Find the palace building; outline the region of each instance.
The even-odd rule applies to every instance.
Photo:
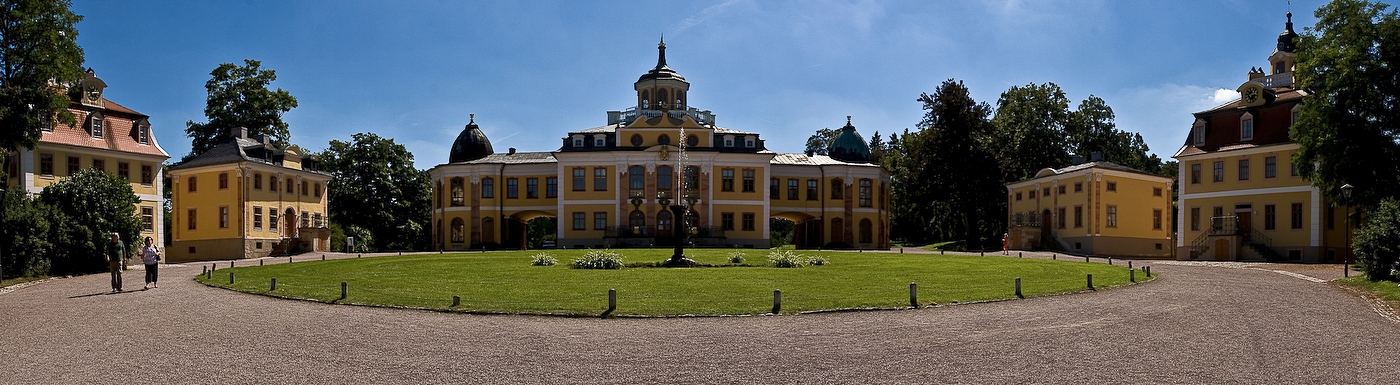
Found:
[[[167,251],[167,261],[176,262],[202,260],[255,258],[329,249],[328,194],[326,190],[330,175],[317,170],[317,160],[297,145],[279,146],[264,135],[250,136],[245,128],[233,129],[228,138],[198,156],[169,168],[172,191],[172,244]]]
[[[32,149],[10,154],[6,185],[18,187],[31,194],[38,194],[46,187],[85,168],[95,168],[126,178],[135,194],[140,200],[132,209],[142,220],[141,237],[151,237],[159,243],[163,236],[162,163],[170,157],[159,145],[151,130],[148,116],[107,99],[103,96],[107,85],[90,68],[85,77],[72,92],[72,101],[67,109],[76,116],[76,125],[57,124],[52,130],[44,130],[36,146]]]
[[[1010,245],[1012,249],[1046,249],[1044,242],[1055,242],[1059,249],[1082,254],[1143,257],[1169,257],[1171,253],[1170,215],[1171,211],[1171,179],[1109,162],[1092,158],[1093,162],[1082,163],[1059,169],[1045,168],[1028,180],[1007,184],[1007,196]]]
[[[1232,260],[1280,260],[1314,262],[1340,261],[1345,245],[1344,211],[1300,177],[1291,160],[1300,146],[1289,139],[1289,131],[1307,94],[1294,83],[1296,37],[1289,12],[1285,29],[1280,35],[1266,67],[1251,69],[1245,82],[1238,87],[1239,98],[1211,109],[1194,113],[1194,121],[1184,144],[1174,156],[1180,163],[1177,242],[1178,259]]]
[[[624,110],[606,112],[606,125],[567,132],[554,152],[496,152],[473,117],[452,145],[449,162],[430,169],[433,189],[433,243],[439,249],[525,248],[527,221],[541,217],[557,218],[557,245],[564,247],[638,247],[671,245],[676,231],[689,231],[689,241],[697,246],[770,248],[769,218],[782,218],[796,222],[795,245],[806,248],[888,248],[890,173],[871,161],[869,147],[848,119],[827,155],[782,154],[769,151],[759,133],[718,126],[714,113],[690,105],[690,83],[666,64],[665,45],[660,43],[657,65],[635,81],[636,104]],[[694,202],[685,218],[677,218],[666,206]]]

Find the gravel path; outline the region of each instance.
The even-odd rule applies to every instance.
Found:
[[[1139,266],[1150,263],[1161,278],[1150,283],[1094,293],[913,310],[784,316],[677,319],[615,319],[485,316],[319,304],[275,299],[206,287],[191,281],[201,265],[162,266],[163,285],[158,289],[109,294],[106,274],[55,280],[0,295],[0,383],[216,383],[239,384],[282,383],[926,383],[1394,383],[1400,374],[1396,350],[1400,343],[1400,324],[1375,313],[1365,302],[1334,287],[1297,276],[1331,279],[1325,267],[1258,264],[1193,264],[1135,261]],[[124,276],[129,288],[139,288],[143,272],[133,269]]]

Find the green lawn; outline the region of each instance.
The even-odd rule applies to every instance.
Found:
[[[1365,277],[1355,276],[1354,277],[1336,280],[1337,283],[1370,291],[1376,294],[1400,311],[1400,283],[1392,281],[1369,281]]]
[[[917,282],[920,305],[996,300],[1014,298],[1014,278],[1021,277],[1026,297],[1085,290],[1086,274],[1093,274],[1096,289],[1128,284],[1128,268],[1108,264],[993,257],[816,251],[801,251],[805,255],[826,257],[828,265],[784,269],[760,266],[684,268],[626,268],[618,270],[572,270],[567,264],[583,250],[550,251],[560,262],[554,266],[530,266],[531,257],[538,251],[513,251],[364,258],[218,269],[210,279],[196,278],[205,284],[253,293],[330,302],[481,312],[540,314],[597,315],[607,309],[606,294],[609,289],[617,289],[618,315],[705,315],[762,314],[771,311],[774,289],[782,290],[782,313],[853,308],[892,308],[909,306],[909,283]],[[622,249],[626,263],[666,260],[671,249]],[[734,249],[692,249],[690,256],[701,264],[724,265]],[[744,250],[749,264],[765,264],[768,250]],[[348,282],[348,297],[340,301],[340,282]],[[461,306],[451,307],[451,297],[461,296]],[[277,278],[277,290],[269,292],[270,279]],[[229,285],[229,273],[235,273],[235,284]]]

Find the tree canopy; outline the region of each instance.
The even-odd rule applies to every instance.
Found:
[[[85,169],[44,188],[40,196],[40,201],[54,208],[62,217],[59,225],[51,226],[55,231],[51,237],[53,268],[56,272],[68,273],[102,271],[106,265],[102,250],[111,233],[118,233],[128,246],[135,247],[142,225],[133,207],[140,201],[126,179],[97,169]]]
[[[75,116],[67,110],[70,100],[64,89],[84,79],[84,53],[76,42],[78,32],[75,26],[83,18],[71,12],[69,0],[2,0],[0,4],[0,150],[13,150],[33,148],[41,136],[41,129],[55,127],[56,123],[75,124]]]
[[[426,249],[430,242],[429,237],[432,192],[430,178],[426,171],[414,169],[412,155],[404,146],[371,133],[356,133],[349,142],[333,140],[328,148],[319,154],[322,170],[333,175],[328,187],[331,221],[346,229],[347,234],[353,233],[352,229],[364,229],[372,235],[375,249],[383,250]],[[364,240],[366,236],[360,235],[357,239]]]
[[[1341,200],[1340,186],[1350,183],[1355,187],[1351,202],[1365,206],[1375,206],[1384,198],[1400,192],[1400,125],[1400,108],[1395,108],[1400,96],[1400,17],[1386,5],[1360,0],[1335,0],[1316,10],[1317,24],[1299,37],[1296,80],[1309,93],[1289,134],[1300,147],[1293,161],[1300,174],[1331,199]]]
[[[279,88],[274,91],[267,88],[277,77],[274,70],[261,68],[261,61],[245,59],[242,66],[231,63],[222,63],[211,72],[211,78],[205,85],[208,92],[205,111],[208,121],[201,123],[190,121],[186,123],[186,133],[192,140],[191,150],[186,159],[192,158],[210,149],[228,136],[230,128],[247,127],[249,135],[263,134],[272,137],[274,142],[283,146],[287,145],[290,136],[288,124],[282,120],[283,114],[298,106],[297,99],[288,92]]]
[[[1029,178],[1042,169],[1048,167],[1063,167],[1070,159],[1067,148],[1065,129],[1069,114],[1068,109],[1069,102],[1062,90],[1053,82],[1038,85],[1014,86],[1000,95],[992,124],[995,129],[986,139],[992,141],[986,146],[997,154],[1005,180],[1019,180]]]
[[[821,128],[813,135],[808,138],[804,152],[807,156],[820,155],[828,155],[831,145],[840,133],[840,130],[828,128]]]

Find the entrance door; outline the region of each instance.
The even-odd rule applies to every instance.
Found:
[[[1227,260],[1231,259],[1231,254],[1230,241],[1227,239],[1218,239],[1214,242],[1215,260]]]
[[[1247,239],[1251,233],[1252,225],[1252,212],[1247,211],[1236,212],[1237,220],[1237,228],[1238,234],[1245,236]]]

